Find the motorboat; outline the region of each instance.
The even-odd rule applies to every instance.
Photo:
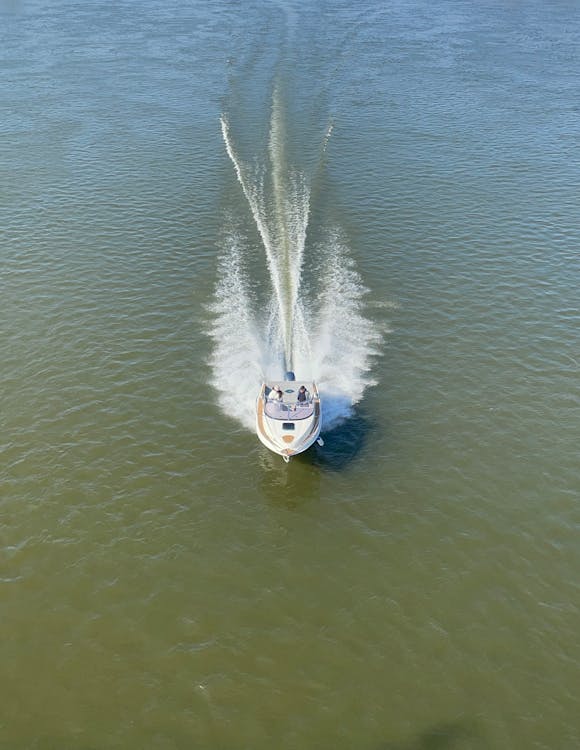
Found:
[[[257,400],[256,413],[256,422],[257,434],[261,442],[272,451],[282,456],[286,463],[293,456],[306,450],[316,442],[323,444],[320,434],[321,424],[321,406],[317,385],[313,382],[301,382],[296,380],[291,372],[286,374],[285,379],[272,381],[263,383]]]

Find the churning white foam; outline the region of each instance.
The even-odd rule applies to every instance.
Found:
[[[281,378],[286,369],[293,369],[298,379],[317,381],[321,397],[324,430],[328,430],[352,414],[352,406],[360,401],[366,388],[374,383],[369,374],[373,357],[378,351],[382,336],[364,314],[365,288],[351,258],[347,244],[336,229],[315,248],[309,248],[308,278],[303,279],[310,196],[307,177],[287,165],[284,150],[284,124],[278,96],[275,91],[270,125],[269,156],[270,179],[266,190],[262,172],[243,164],[236,153],[227,119],[222,117],[221,124],[225,145],[258,230],[267,262],[271,292],[265,304],[255,292],[245,265],[256,251],[242,232],[234,228],[225,233],[214,300],[211,306],[213,321],[210,333],[214,342],[211,364],[213,385],[218,390],[220,407],[250,430],[255,428],[255,398],[262,382]],[[325,151],[332,131],[330,125],[321,144]]]
[[[323,406],[323,423],[326,430],[352,414],[352,406],[360,401],[366,388],[376,383],[369,375],[373,357],[379,353],[382,337],[375,325],[364,316],[365,298],[368,292],[361,279],[349,254],[348,247],[334,231],[319,250],[323,263],[318,285],[317,303],[310,308],[311,327],[308,336],[308,346],[300,347],[296,357],[296,372],[306,371],[319,384]]]

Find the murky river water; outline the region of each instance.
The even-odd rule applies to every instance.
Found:
[[[437,2],[191,3],[180,0],[86,4],[61,0],[6,0],[0,8],[0,341],[2,345],[0,433],[0,748],[8,750],[327,750],[576,750],[580,745],[580,544],[580,310],[579,7],[571,2]],[[286,465],[259,444],[251,428],[254,388],[285,346],[293,348],[294,364],[318,379],[328,407],[325,444]]]

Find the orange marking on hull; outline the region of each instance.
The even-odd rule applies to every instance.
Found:
[[[286,435],[287,436],[283,436],[283,441],[287,443],[291,443],[294,439],[294,438],[295,437]]]

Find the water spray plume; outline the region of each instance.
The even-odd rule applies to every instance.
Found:
[[[301,292],[311,194],[309,176],[288,165],[283,105],[280,88],[276,87],[273,95],[267,153],[260,167],[250,167],[238,157],[227,117],[220,117],[224,143],[259,234],[266,258],[271,294],[270,304],[257,306],[245,265],[255,252],[241,232],[234,229],[224,234],[222,259],[212,309],[214,317],[211,333],[214,343],[211,365],[222,408],[250,429],[254,428],[254,406],[260,383],[267,379],[280,379],[287,368],[295,370],[299,378],[317,381],[323,403],[323,428],[328,429],[350,415],[352,406],[360,400],[366,387],[373,383],[368,375],[373,355],[380,345],[380,335],[362,313],[366,291],[338,231],[331,232],[310,260],[309,298]],[[321,141],[318,169],[333,129],[330,122]]]

